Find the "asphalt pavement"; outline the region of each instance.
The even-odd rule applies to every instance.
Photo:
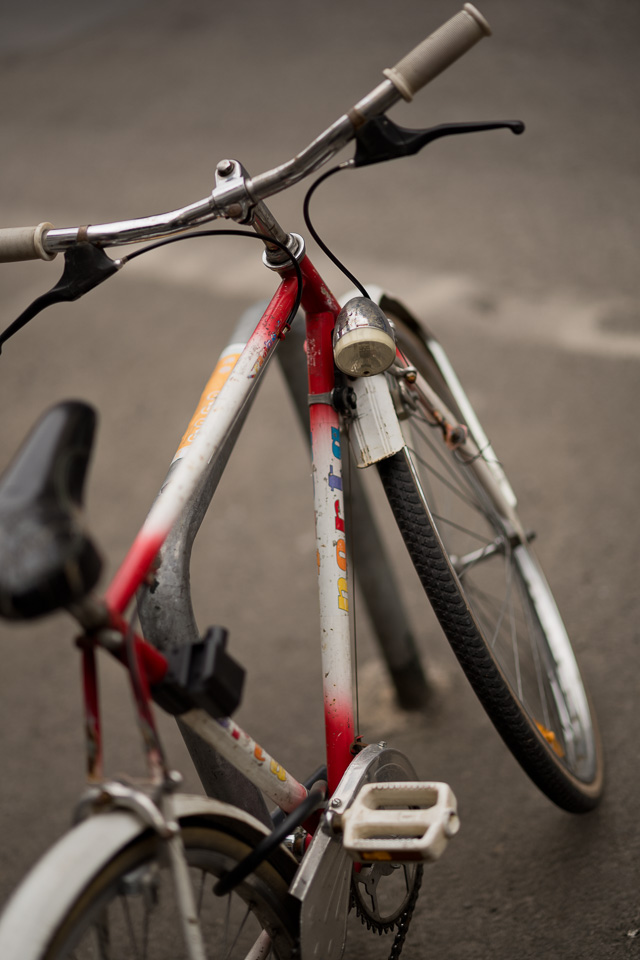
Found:
[[[317,229],[359,276],[402,296],[441,338],[519,495],[526,524],[537,529],[540,556],[569,628],[600,719],[607,763],[607,793],[598,811],[577,819],[554,808],[525,778],[487,721],[428,612],[397,541],[393,544],[433,692],[426,711],[404,715],[395,710],[364,611],[359,614],[360,710],[364,739],[384,739],[408,753],[422,777],[450,782],[459,800],[462,828],[440,863],[429,868],[403,957],[466,960],[640,957],[638,643],[638,533],[640,319],[637,247],[640,236],[638,5],[630,1],[482,0],[495,34],[392,116],[413,128],[449,121],[523,118],[528,128],[521,138],[502,131],[438,141],[415,158],[344,174],[328,182],[313,202]],[[3,225],[96,223],[162,212],[207,196],[218,159],[236,156],[254,174],[287,160],[374,86],[386,68],[458,8],[448,0],[295,4],[281,0],[112,2],[107,5],[32,0],[0,9],[0,219]],[[105,555],[105,579],[116,567],[147,511],[218,354],[241,311],[274,288],[252,245],[233,240],[179,246],[139,260],[78,303],[50,308],[4,347],[0,361],[0,468],[5,465],[40,412],[58,400],[76,396],[97,406],[101,420],[87,494],[88,520]],[[276,368],[268,375],[194,552],[193,591],[198,617],[229,626],[233,653],[251,669],[239,721],[299,777],[317,765],[322,739],[312,502],[307,446]],[[61,613],[42,623],[0,628],[0,902],[67,825],[84,780],[79,671],[71,622]],[[102,667],[109,771],[139,769],[140,750],[119,668],[106,660]],[[58,279],[58,261],[4,266],[0,272],[2,327]],[[347,958],[385,958],[391,946],[352,921]],[[301,185],[271,203],[285,228],[303,232]],[[194,790],[198,781],[171,721],[161,721],[171,760]],[[331,266],[326,277],[339,293],[346,286]]]

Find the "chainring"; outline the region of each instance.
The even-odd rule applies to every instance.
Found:
[[[421,883],[423,868],[422,864],[414,862],[397,864],[379,861],[371,864],[361,864],[358,873],[354,870],[351,889],[352,904],[361,920],[369,929],[380,934],[399,928],[407,910],[412,910]]]

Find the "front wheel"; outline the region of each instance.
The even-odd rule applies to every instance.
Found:
[[[393,387],[406,447],[378,465],[383,486],[418,576],[458,660],[487,713],[513,754],[538,787],[562,808],[574,812],[586,812],[599,802],[603,785],[603,758],[598,730],[565,627],[530,543],[531,537],[519,523],[505,483],[488,447],[463,442],[455,427],[466,419],[456,399],[461,393],[444,388],[442,375],[434,377],[434,356],[429,341],[395,315],[396,334],[404,365],[414,368],[406,378],[397,368]]]
[[[111,960],[124,957],[151,960],[176,960],[187,957],[172,874],[163,841],[150,830],[145,830],[132,814],[117,812],[91,818],[65,836],[36,867],[15,894],[0,922],[0,954],[4,960]],[[217,879],[246,856],[263,835],[261,826],[228,814],[221,803],[213,813],[208,807],[180,818],[181,832],[199,919],[208,958],[274,957],[285,960],[295,955],[297,942],[296,923],[286,893],[296,868],[295,860],[280,848],[231,893],[219,898],[212,893]]]

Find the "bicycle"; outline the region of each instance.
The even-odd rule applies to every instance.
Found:
[[[236,160],[221,161],[211,196],[171,214],[113,224],[57,230],[50,225],[0,232],[0,252],[6,260],[66,254],[63,279],[0,337],[2,344],[49,302],[80,297],[150,248],[111,261],[104,248],[164,237],[152,246],[210,233],[189,231],[221,216],[251,226],[265,247],[263,260],[282,280],[270,304],[239,325],[222,353],[149,516],[102,600],[94,592],[100,570],[99,555],[78,516],[96,418],[88,406],[71,401],[47,413],[0,481],[0,525],[5,562],[0,577],[0,613],[25,619],[65,606],[81,625],[90,788],[77,807],[78,825],[58,843],[20,887],[0,922],[2,957],[45,957],[118,955],[138,916],[145,957],[152,932],[155,956],[174,955],[173,934],[189,957],[205,957],[207,946],[222,942],[223,955],[341,957],[350,903],[377,930],[395,930],[391,956],[399,956],[420,887],[422,863],[437,859],[459,827],[455,799],[448,785],[417,781],[411,762],[392,747],[360,742],[353,707],[343,431],[359,467],[376,466],[401,534],[447,638],[502,737],[533,780],[559,806],[578,813],[596,806],[602,789],[602,755],[596,726],[565,629],[530,547],[532,536],[519,521],[509,483],[442,348],[398,300],[351,277],[358,291],[340,306],[304,254],[304,241],[280,228],[264,201],[314,172],[354,138],[356,157],[318,178],[306,198],[307,227],[330,256],[310,224],[311,192],[331,173],[416,152],[437,137],[500,127],[522,132],[520,123],[447,125],[422,132],[402,130],[385,116],[392,104],[413,94],[488,32],[486,22],[470,5],[388,72],[384,81],[292,161],[252,179]],[[187,591],[191,545],[271,357],[282,358],[300,412],[305,412],[312,439],[327,744],[327,764],[301,784],[230,718],[241,697],[243,670],[228,653],[225,631],[216,626],[200,638]],[[129,673],[151,772],[146,785],[103,780],[96,671],[97,647],[117,656]],[[177,716],[210,798],[183,797],[162,753],[150,700]],[[401,700],[421,696],[417,657],[393,635],[385,648]],[[368,603],[379,602],[387,572],[376,544],[362,558]],[[355,474],[350,490],[371,536],[375,530]],[[228,933],[232,892],[244,902],[235,939]],[[203,914],[205,906],[222,908],[225,933]],[[161,898],[164,878],[175,886],[170,917]],[[144,639],[125,614],[136,597]],[[306,342],[307,386],[300,385],[301,340]],[[246,939],[249,911],[261,929]],[[306,337],[296,318],[301,305],[306,317]],[[270,817],[263,794],[282,811]],[[393,601],[391,619],[397,624],[402,614]],[[111,906],[125,910],[119,926]]]

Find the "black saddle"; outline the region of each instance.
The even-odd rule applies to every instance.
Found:
[[[84,402],[68,401],[54,406],[41,417],[0,479],[0,616],[10,619],[28,619],[37,617],[79,601],[96,585],[101,569],[101,559],[83,524],[81,513],[84,483],[91,452],[96,422],[96,412]]]

